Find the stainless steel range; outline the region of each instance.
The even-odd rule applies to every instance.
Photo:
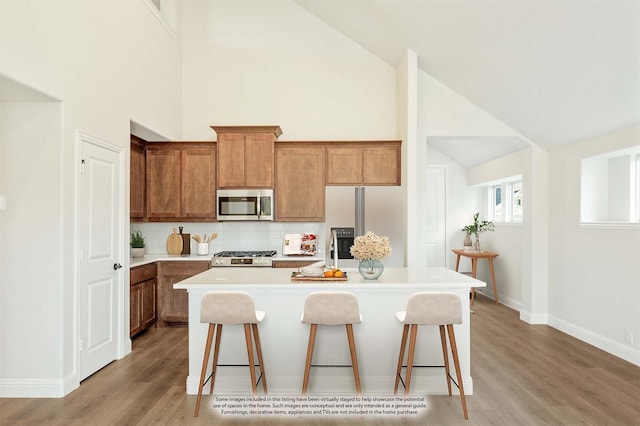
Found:
[[[223,251],[214,254],[212,260],[212,267],[227,266],[247,266],[272,267],[272,259],[276,252],[275,250],[265,250],[263,251]]]

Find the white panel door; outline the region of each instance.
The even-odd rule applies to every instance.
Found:
[[[122,199],[121,176],[121,157],[117,152],[82,139],[81,206],[81,254],[79,296],[80,381],[117,358],[118,344],[118,300],[123,279],[120,261],[121,253],[119,237],[122,231],[122,221],[120,212]]]
[[[426,217],[427,261],[427,267],[446,267],[446,168],[442,166],[428,166],[427,171],[427,208]]]

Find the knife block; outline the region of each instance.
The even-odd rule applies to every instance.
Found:
[[[182,238],[183,242],[181,254],[184,255],[190,255],[190,238],[191,238],[190,234],[179,234]]]

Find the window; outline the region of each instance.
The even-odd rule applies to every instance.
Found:
[[[522,183],[521,176],[508,179],[490,186],[489,195],[489,216],[491,221],[498,222],[522,222],[523,213],[522,206]]]
[[[492,187],[493,197],[493,215],[492,217],[494,221],[504,221],[504,212],[502,200],[502,185]]]
[[[581,159],[580,218],[581,223],[611,223],[622,224],[626,223],[637,224],[640,220],[640,146],[608,153]]]

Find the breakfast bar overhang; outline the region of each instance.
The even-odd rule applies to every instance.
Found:
[[[405,310],[408,298],[417,291],[449,291],[458,294],[462,299],[463,323],[454,326],[456,335],[465,393],[473,395],[473,382],[470,373],[470,325],[469,292],[471,287],[484,287],[486,283],[445,268],[385,268],[383,275],[375,281],[363,279],[357,271],[348,271],[346,281],[295,281],[290,278],[294,269],[270,268],[213,268],[175,284],[174,289],[187,289],[189,302],[189,368],[186,384],[186,394],[196,394],[198,385],[208,325],[200,323],[200,305],[203,294],[210,291],[246,291],[253,297],[256,309],[266,312],[266,318],[259,325],[260,335],[269,394],[297,395],[301,393],[309,331],[309,326],[300,322],[305,299],[313,291],[349,291],[357,296],[363,323],[353,325],[363,394],[392,394],[403,325],[396,319],[395,312]],[[352,369],[351,365],[349,347],[343,326],[320,326],[317,333],[313,363],[321,366],[312,368],[308,393],[322,395],[355,394]],[[225,326],[223,331],[214,393],[251,393],[244,333],[241,326]],[[438,327],[419,327],[414,366],[443,366]],[[443,368],[414,368],[410,394],[448,394]]]

